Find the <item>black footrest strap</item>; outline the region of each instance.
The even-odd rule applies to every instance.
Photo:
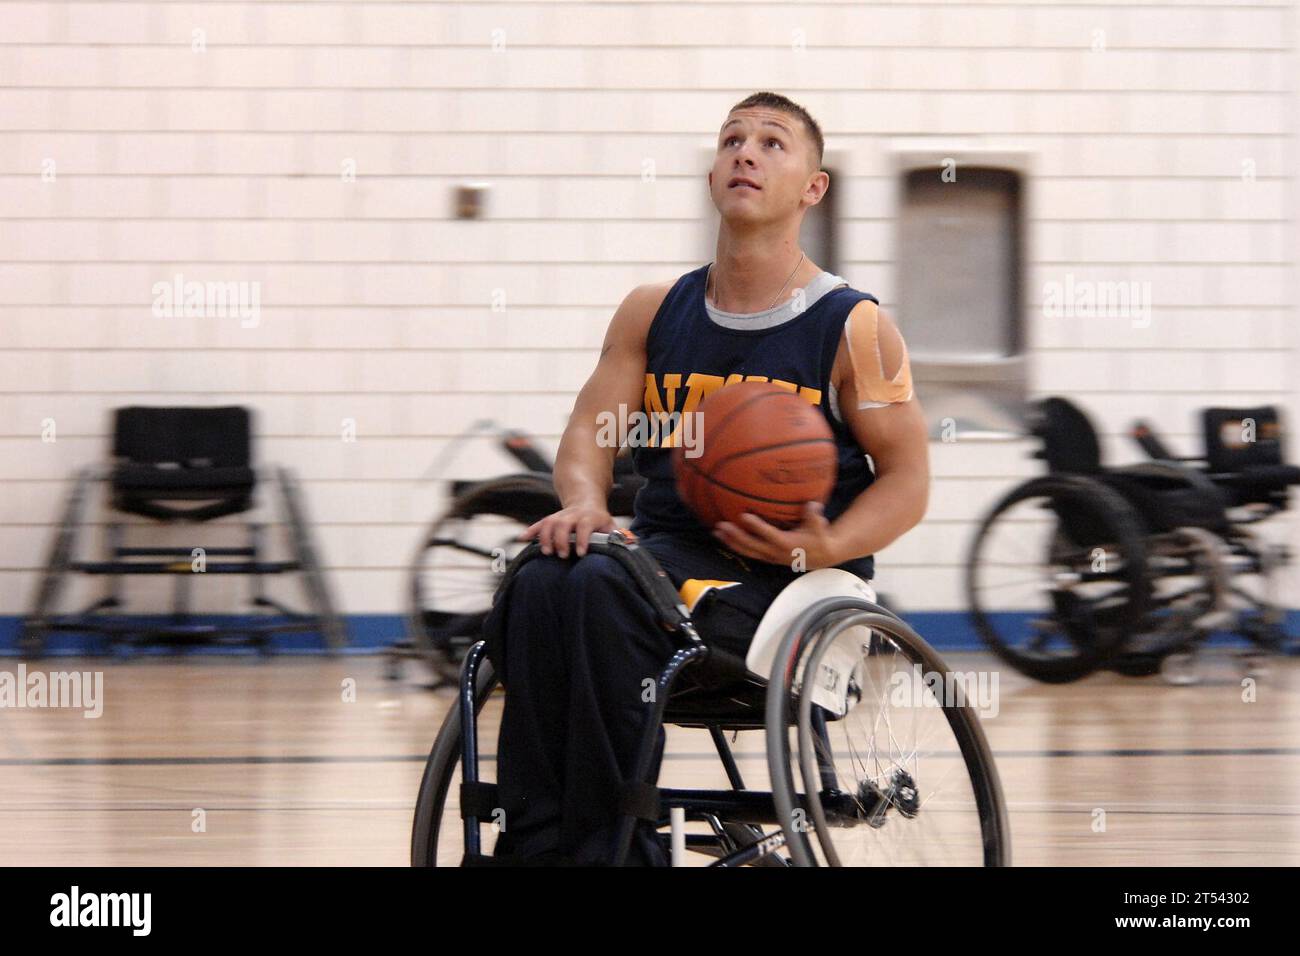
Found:
[[[642,820],[657,824],[661,818],[661,808],[660,791],[657,786],[641,782],[631,782],[624,785],[619,804],[620,815],[630,815]]]
[[[471,817],[480,820],[492,820],[494,813],[501,808],[497,784],[482,782],[467,783],[462,781],[459,792],[460,806],[460,814],[463,819]]]

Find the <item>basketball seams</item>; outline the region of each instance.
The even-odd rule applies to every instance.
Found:
[[[696,475],[696,488],[705,487],[710,507],[709,519],[714,526],[724,517],[724,511],[716,493],[715,484],[711,481],[702,481],[707,477],[697,469],[692,469]]]
[[[772,504],[787,505],[797,505],[805,503],[803,499],[781,499],[765,497],[741,490],[717,479],[701,471],[687,460],[683,459],[684,464],[694,475],[695,479],[717,487],[741,498]],[[717,507],[716,499],[711,499],[713,504]]]
[[[708,396],[702,410],[709,413],[701,438],[707,446],[698,460],[686,456],[684,446],[674,448],[673,460],[679,497],[703,524],[709,527],[723,520],[736,521],[742,512],[751,512],[785,529],[800,524],[802,505],[811,500],[827,501],[834,489],[838,460],[833,428],[827,425],[823,412],[795,391],[769,382],[736,382],[752,392],[739,391],[724,403],[715,396],[728,394],[726,386]],[[779,398],[780,405],[761,406],[764,398]],[[740,425],[732,426],[732,419],[740,419]]]
[[[835,443],[832,438],[811,438],[807,439],[800,439],[734,452],[712,463],[713,470],[718,471],[736,459],[764,452],[803,445],[816,444],[827,444],[833,447]]]
[[[724,417],[713,434],[709,436],[711,443],[717,443],[731,423],[744,409],[762,400],[780,398],[785,395],[793,395],[798,397],[795,393],[782,389],[779,393],[765,392],[745,400],[740,404],[724,413]],[[725,386],[712,394],[720,394],[725,390]],[[707,403],[707,396],[702,405]],[[743,382],[734,384],[749,384]]]

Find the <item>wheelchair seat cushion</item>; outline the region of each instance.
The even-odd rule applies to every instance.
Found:
[[[1240,484],[1252,485],[1263,488],[1278,489],[1292,485],[1300,484],[1300,467],[1283,464],[1251,466],[1245,468],[1235,477]]]
[[[714,725],[727,729],[757,729],[765,726],[766,712],[766,685],[754,678],[716,684],[694,684],[691,668],[683,673],[665,708],[664,722],[686,727],[700,727]],[[708,667],[705,662],[697,667]]]
[[[665,722],[689,727],[713,724],[738,729],[763,727],[765,721],[766,705],[766,685],[749,672],[744,659],[716,645],[711,645],[709,655],[702,661],[684,670],[670,695],[665,711]]]
[[[1212,475],[1211,479],[1218,485],[1222,486],[1230,497],[1232,505],[1245,505],[1254,503],[1273,502],[1284,499],[1288,488],[1292,485],[1300,484],[1300,467],[1282,464],[1249,466],[1235,473]]]
[[[111,474],[111,484],[116,490],[136,493],[155,492],[161,497],[170,492],[203,492],[219,496],[250,491],[255,485],[255,471],[248,467],[161,467],[151,464],[122,463],[114,467]]]
[[[1106,470],[1101,477],[1105,484],[1115,489],[1130,503],[1146,523],[1150,532],[1167,532],[1182,527],[1196,527],[1218,532],[1225,530],[1228,525],[1226,510],[1231,501],[1225,491],[1192,469],[1166,463],[1145,463]]]

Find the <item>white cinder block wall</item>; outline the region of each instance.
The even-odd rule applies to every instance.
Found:
[[[731,104],[756,88],[782,91],[808,106],[849,162],[832,188],[842,190],[842,272],[907,324],[925,321],[894,299],[892,145],[993,146],[1030,150],[1029,311],[1033,391],[1076,394],[1102,425],[1112,459],[1133,458],[1121,435],[1134,415],[1147,415],[1190,452],[1194,409],[1212,403],[1283,401],[1298,422],[1295,397],[1296,19],[1292,3],[1139,3],[369,2],[2,2],[0,11],[0,613],[22,613],[72,469],[104,454],[108,409],[127,403],[249,403],[260,415],[260,456],[300,472],[344,608],[355,615],[401,609],[401,570],[440,492],[419,478],[452,436],[481,416],[533,431],[553,448],[617,301],[635,284],[677,276],[697,265],[704,172],[697,159]],[[959,609],[959,557],[976,517],[1013,479],[1036,472],[1022,445],[934,444],[936,479],[930,518],[882,557],[881,585],[909,609]],[[1039,289],[1069,273],[1080,279],[1151,282],[1152,324],[1041,318]],[[152,287],[179,274],[190,280],[260,282],[261,319],[154,317]],[[491,184],[485,221],[453,221],[452,188],[470,180]],[[488,476],[511,465],[485,442],[475,442],[453,470],[461,477]],[[200,607],[229,609],[229,582],[210,582]],[[133,590],[158,605],[163,591],[137,580]],[[343,441],[344,419],[355,419],[357,441]]]

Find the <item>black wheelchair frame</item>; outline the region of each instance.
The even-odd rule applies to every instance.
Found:
[[[801,702],[786,680],[762,681],[747,670],[744,661],[702,641],[675,587],[647,551],[638,548],[633,537],[619,531],[593,537],[588,550],[619,559],[652,603],[662,626],[680,637],[682,644],[659,674],[632,778],[621,797],[616,866],[626,861],[639,820],[660,828],[689,820],[708,822],[713,833],[683,834],[682,848],[716,857],[713,867],[818,865],[808,833],[864,824],[879,829],[891,812],[914,817],[918,809],[905,803],[909,784],[915,796],[915,780],[891,777],[890,786],[844,791],[837,786],[835,768],[823,756],[829,752],[828,719],[820,707],[802,702],[801,720],[822,746],[800,748],[805,794],[795,791],[788,729]],[[484,640],[469,649],[461,672],[457,705],[448,715],[426,763],[413,823],[411,854],[412,866],[436,866],[438,837],[455,767],[463,768],[459,797],[464,847],[463,866],[484,863],[479,825],[489,822],[499,805],[496,786],[480,780],[476,716],[497,684]],[[814,603],[792,622],[777,653],[773,675],[784,671],[792,680],[799,655],[839,628],[858,620],[907,640],[927,667],[942,672],[944,662],[905,623],[883,608],[859,598],[833,596]],[[984,866],[1009,865],[1010,837],[1001,787],[992,755],[976,717],[963,702],[948,714],[968,771],[979,816]],[[651,773],[658,730],[665,723],[708,730],[732,790],[691,790],[659,788]],[[744,730],[767,730],[768,767],[775,767],[772,792],[748,790],[724,734]],[[514,572],[542,552],[534,542],[513,561],[496,595],[503,595]],[[829,866],[840,864],[828,839],[821,842]],[[678,682],[685,674],[700,674],[700,681],[680,689]],[[818,781],[816,799],[807,799],[808,781]],[[806,758],[810,749],[816,753],[816,767]]]
[[[1152,460],[1120,467],[1103,467],[1096,430],[1081,409],[1062,397],[1050,397],[1035,404],[1030,432],[1043,443],[1035,456],[1047,462],[1049,474],[1016,486],[991,508],[972,542],[966,565],[967,594],[976,631],[992,650],[1025,674],[1049,682],[1072,681],[1102,667],[1139,677],[1162,670],[1177,683],[1195,679],[1168,669],[1170,660],[1186,669],[1199,646],[1214,630],[1233,630],[1266,654],[1284,650],[1283,610],[1274,599],[1274,573],[1291,558],[1285,547],[1264,542],[1248,527],[1286,508],[1289,486],[1300,483],[1300,468],[1284,464],[1277,410],[1270,406],[1246,409],[1211,408],[1202,413],[1205,452],[1197,457],[1175,458],[1147,422],[1137,421],[1129,434]],[[1049,549],[1037,559],[1055,571],[1044,579],[1053,609],[1030,625],[1038,630],[1021,647],[991,608],[981,577],[1002,558],[991,538],[999,523],[1015,521],[1014,509],[1028,501],[1054,513],[1057,531]],[[1258,424],[1262,441],[1228,449],[1222,437],[1233,422]],[[1240,574],[1258,577],[1265,594],[1253,594],[1233,582]],[[1095,599],[1080,595],[1086,588],[1111,584],[1114,589]],[[1053,634],[1062,639],[1056,651],[1045,650]],[[1258,671],[1258,661],[1247,656],[1248,670]]]
[[[100,634],[116,645],[223,643],[244,644],[266,653],[274,633],[317,632],[331,653],[347,645],[347,631],[324,574],[316,541],[296,477],[286,467],[253,468],[251,411],[242,407],[163,407],[129,406],[114,410],[113,464],[83,468],[75,476],[18,640],[19,649],[30,659],[43,655],[51,632]],[[244,545],[214,547],[126,545],[124,526],[116,518],[107,524],[104,561],[77,557],[92,489],[105,487],[108,508],[118,515],[137,515],[159,524],[192,526],[254,510],[256,487],[264,482],[276,487],[291,554],[288,560],[267,560],[262,523],[248,522]],[[192,581],[205,574],[249,576],[249,619],[226,624],[198,621],[189,608]],[[123,576],[170,576],[174,584],[172,611],[162,620],[124,613]],[[104,594],[76,612],[60,614],[57,607],[71,575],[89,575],[105,582]],[[299,574],[309,607],[304,613],[265,594],[264,576]],[[196,567],[196,553],[203,554],[203,564]]]

